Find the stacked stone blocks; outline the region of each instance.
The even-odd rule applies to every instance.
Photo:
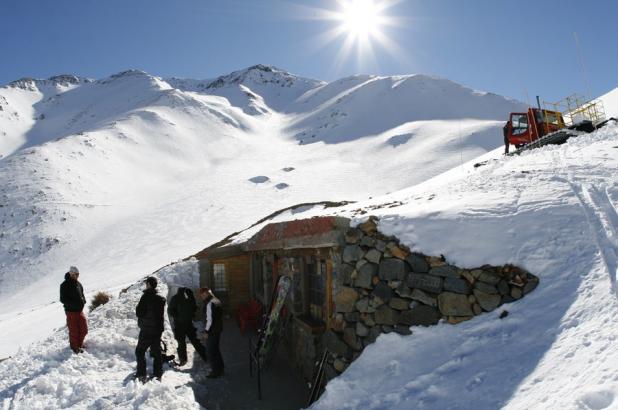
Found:
[[[384,235],[378,231],[376,217],[370,217],[366,222],[346,232],[341,265],[337,278],[335,302],[336,312],[332,328],[323,335],[323,345],[333,354],[329,362],[333,376],[345,370],[367,345],[373,343],[380,334],[394,332],[404,335],[411,334],[410,326],[429,326],[437,324],[441,319],[455,325],[486,312],[491,312],[503,304],[518,300],[535,289],[539,282],[537,277],[513,265],[495,266],[486,265],[475,269],[462,269],[448,263],[443,256],[429,256],[413,252],[395,237]]]

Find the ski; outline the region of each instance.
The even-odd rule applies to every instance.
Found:
[[[265,321],[263,327],[260,331],[259,337],[256,346],[256,351],[258,359],[263,364],[271,351],[275,340],[275,336],[281,322],[282,312],[286,298],[291,288],[291,279],[287,276],[281,276],[278,280],[273,296],[268,316]]]

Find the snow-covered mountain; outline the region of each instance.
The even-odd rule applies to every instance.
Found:
[[[256,115],[268,113],[272,110],[279,112],[288,112],[290,105],[306,92],[324,84],[324,82],[310,79],[302,78],[275,67],[262,65],[256,65],[246,69],[233,72],[219,77],[213,80],[204,80],[200,81],[172,78],[165,80],[174,87],[184,91],[198,92],[204,94],[221,96],[225,98],[234,106],[242,108],[244,112],[250,115]]]
[[[416,122],[441,120],[455,122],[467,119],[496,121],[505,119],[505,114],[522,105],[516,102],[494,94],[472,90],[448,80],[421,75],[389,77],[359,76],[344,79],[312,89],[295,102],[291,109],[300,113],[289,125],[289,130],[296,132],[296,137],[306,142],[323,141],[327,143],[336,143],[353,140],[374,135],[383,135],[392,129]]]
[[[63,74],[46,80],[22,79],[0,88],[0,302],[6,307],[0,315],[0,356],[11,354],[21,345],[63,323],[57,299],[57,286],[69,265],[79,265],[87,291],[116,288],[247,226],[268,213],[296,203],[326,200],[358,200],[415,185],[502,144],[500,127],[508,112],[523,107],[519,102],[480,92],[444,80],[420,75],[392,77],[358,76],[329,83],[302,78],[274,67],[258,65],[210,80],[163,79],[138,70],[128,70],[97,81]]]

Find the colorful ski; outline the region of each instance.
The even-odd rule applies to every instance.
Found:
[[[277,280],[277,285],[269,314],[260,335],[257,346],[257,349],[259,360],[263,363],[270,352],[274,343],[274,339],[281,321],[281,313],[286,299],[291,287],[291,279],[287,276],[282,276]]]

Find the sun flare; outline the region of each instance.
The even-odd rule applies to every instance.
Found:
[[[342,27],[348,34],[354,37],[365,37],[376,34],[380,28],[382,16],[380,15],[380,11],[372,0],[350,0],[341,4],[341,10],[340,14]]]
[[[354,54],[360,67],[366,64],[375,65],[376,61],[375,50],[379,48],[398,58],[402,58],[403,52],[396,42],[391,39],[387,33],[388,29],[402,25],[403,18],[389,15],[389,11],[403,0],[336,0],[334,9],[320,9],[308,7],[305,11],[307,15],[312,15],[311,19],[333,22],[333,27],[317,37],[316,45],[319,47],[340,42],[340,49],[336,59],[333,63],[335,67],[340,66]]]

